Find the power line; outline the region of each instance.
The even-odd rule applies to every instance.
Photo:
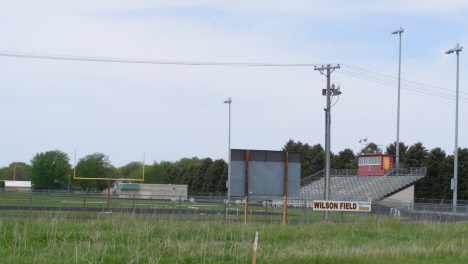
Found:
[[[78,61],[99,62],[120,63],[143,64],[168,65],[197,66],[232,66],[265,67],[310,67],[322,65],[325,65],[325,63],[321,64],[301,63],[244,63],[222,62],[211,62],[189,61],[154,60],[133,59],[119,58],[93,57],[47,54],[25,53],[2,51],[0,51],[0,56],[8,57],[27,58],[44,59],[57,60]]]
[[[363,73],[350,71],[346,69],[341,69],[340,72],[354,77],[361,78],[372,81],[378,82],[383,84],[387,84],[391,86],[396,86],[395,80],[387,80],[383,78],[377,77]],[[416,85],[402,83],[401,86],[408,89],[417,90],[427,93],[432,93],[436,95],[439,95],[451,97],[455,97],[455,94],[445,92],[437,90],[431,89],[430,89]],[[465,99],[468,100],[468,97],[461,97],[461,99]]]
[[[58,60],[73,61],[96,62],[118,63],[139,64],[168,65],[191,66],[220,66],[243,67],[312,67],[325,65],[328,63],[247,63],[241,62],[237,63],[233,62],[213,62],[191,61],[154,60],[133,59],[123,58],[93,57],[67,55],[45,54],[17,52],[4,51],[0,51],[0,56],[7,57],[41,59]],[[341,64],[342,68],[336,72],[346,75],[390,86],[396,87],[397,78],[383,74],[344,64]],[[405,89],[412,91],[447,99],[454,100],[455,95],[449,94],[443,91],[454,93],[456,92],[448,89],[407,80],[401,79],[401,86]],[[468,103],[468,97],[461,97],[461,102]],[[465,92],[459,92],[462,94],[468,94]],[[433,89],[444,90],[438,91]]]
[[[368,72],[366,73],[378,75],[382,77],[393,79],[396,79],[397,81],[397,78],[392,76],[386,75],[371,71],[355,67],[344,64],[339,64],[342,66],[343,66],[359,71]],[[436,87],[438,86],[429,85],[417,82],[401,79],[401,81],[407,82],[415,84],[429,87],[437,89],[446,90],[446,91],[455,92],[455,91],[446,88]],[[459,92],[461,93],[468,94],[468,92]]]
[[[397,85],[390,83],[381,81],[370,78],[363,77],[358,75],[353,75],[355,74],[348,73],[341,71],[337,71],[337,73],[338,73],[354,77],[363,79],[374,82],[386,85],[395,87]],[[407,90],[408,90],[425,94],[442,98],[452,100],[457,100],[451,96],[444,95],[440,94],[437,94],[432,92],[422,91],[406,87],[401,87],[403,88]],[[460,102],[468,103],[468,101],[462,100],[463,99],[459,99]]]

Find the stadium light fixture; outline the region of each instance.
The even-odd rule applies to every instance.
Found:
[[[459,101],[459,53],[462,51],[463,47],[460,47],[458,43],[456,47],[445,52],[445,54],[449,54],[456,53],[457,55],[457,61],[456,84],[456,105],[455,128],[455,140],[454,163],[454,167],[453,188],[453,212],[454,216],[456,214],[457,200],[457,189],[458,185],[457,181],[458,177],[458,111],[459,105],[458,107]]]
[[[226,186],[228,190],[228,201],[230,201],[230,193],[231,187],[230,189],[231,183],[231,105],[232,101],[230,97],[228,99],[223,102],[229,104],[229,128],[228,147],[228,180]]]
[[[398,83],[398,94],[397,113],[397,130],[396,149],[396,166],[398,170],[399,168],[399,135],[400,115],[400,91],[401,71],[401,35],[404,31],[404,29],[400,27],[400,29],[393,31],[392,34],[399,34],[399,64]]]

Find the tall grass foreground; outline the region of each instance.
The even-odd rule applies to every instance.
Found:
[[[255,232],[259,231],[257,263],[457,263],[468,263],[468,249],[467,244],[468,224],[464,222],[434,223],[430,222],[332,223],[296,224],[285,226],[272,223],[242,223],[147,221],[116,220],[112,221],[91,220],[84,223],[78,220],[46,219],[32,219],[0,218],[0,251],[2,263],[251,263],[255,236]]]

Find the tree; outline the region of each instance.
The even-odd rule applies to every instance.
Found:
[[[404,166],[409,167],[421,167],[425,166],[425,162],[428,155],[427,149],[423,146],[421,142],[418,142],[411,146],[405,153]]]
[[[81,158],[76,166],[76,178],[115,178],[115,172],[114,168],[109,160],[108,156],[101,153],[93,153],[95,154],[88,155],[83,158]],[[84,189],[92,188],[101,191],[107,187],[107,182],[102,180],[76,180],[76,185],[77,185]]]
[[[380,149],[379,149],[378,145],[372,142],[371,142],[365,146],[365,147],[361,149],[361,153],[366,154],[370,154],[379,153]]]
[[[141,179],[143,176],[143,164],[144,163],[135,161],[127,164],[126,165],[119,168],[120,176],[121,178],[130,179]],[[145,168],[146,170],[146,165]]]
[[[27,164],[23,162],[14,162],[10,164],[9,165],[9,166],[0,169],[0,179],[3,180],[10,180],[27,181],[31,180],[30,177],[31,169],[31,165]]]
[[[408,146],[405,145],[404,142],[399,142],[399,154],[400,152],[399,161],[400,163],[404,163],[405,156],[407,149],[408,151]],[[395,142],[388,145],[387,144],[386,150],[386,154],[391,155],[396,155],[396,140]]]
[[[44,152],[38,153],[31,159],[32,168],[31,166],[31,179],[36,188],[40,189],[44,188],[48,188],[53,189],[60,188],[62,184],[67,183],[68,178],[67,177],[69,173],[71,166],[69,163],[69,158],[67,154],[58,150]]]
[[[203,179],[198,179],[199,173],[199,171],[201,167],[201,165],[192,165],[187,172],[188,175],[186,177],[189,179],[188,184],[188,190],[191,194],[192,193],[200,192],[203,186]]]
[[[441,178],[440,192],[441,194],[440,199],[444,199],[451,200],[453,199],[453,190],[451,190],[451,180],[454,176],[454,155],[447,155],[446,159],[444,161],[444,170],[439,177]],[[460,185],[460,184],[459,184],[458,189],[459,191]],[[460,197],[457,198],[460,199]]]
[[[163,183],[166,184],[174,184],[179,174],[180,170],[179,168],[173,165],[170,165],[166,170],[163,176]]]
[[[348,148],[344,150],[339,152],[338,155],[334,155],[334,162],[332,162],[332,169],[358,169],[357,158],[351,149]]]
[[[228,165],[226,164],[219,180],[217,184],[216,191],[218,193],[225,193],[227,192],[226,183],[227,179],[228,181]]]
[[[184,184],[188,185],[188,189],[190,185],[193,177],[193,168],[196,166],[192,165],[194,166],[191,166],[185,170],[182,176],[182,177],[181,181],[183,185]]]
[[[192,183],[192,191],[195,192],[203,192],[204,190],[205,179],[205,175],[208,169],[209,169],[213,162],[211,158],[205,158],[200,165],[194,165],[196,166],[200,166],[195,170],[197,170],[194,176]]]
[[[227,164],[224,160],[220,159],[218,159],[213,162],[206,172],[205,175],[204,185],[203,192],[207,193],[212,192],[216,192],[218,188],[218,184],[222,176],[223,172],[227,166]]]
[[[458,154],[458,182],[457,195],[458,199],[463,200],[467,200],[468,198],[468,149],[466,148],[460,149],[459,147]]]
[[[415,196],[418,198],[440,198],[444,195],[445,185],[444,172],[446,171],[446,167],[444,162],[446,158],[446,153],[440,148],[433,148],[428,154],[426,161],[427,175],[415,185]]]
[[[180,169],[175,181],[174,180],[174,184],[185,184],[183,185],[187,184],[184,182],[185,175],[187,172],[188,168],[183,167],[185,168]]]
[[[313,174],[319,171],[324,169],[324,162],[325,164],[324,157],[325,153],[324,150],[320,144],[317,144],[311,147],[308,143],[304,144],[299,141],[297,143],[290,139],[282,149],[282,151],[299,151],[301,154],[301,179]]]
[[[197,157],[192,157],[191,159],[187,158],[183,158],[178,161],[173,164],[181,169],[184,168],[188,168],[194,165],[200,165],[202,162],[202,160]]]
[[[148,170],[148,174],[146,175],[145,176],[145,182],[150,183],[156,183],[160,184],[163,183],[163,177],[168,167],[170,167],[174,163],[167,161],[164,161],[164,160],[159,163],[155,161],[152,166],[152,168]],[[145,169],[146,171],[146,166]]]

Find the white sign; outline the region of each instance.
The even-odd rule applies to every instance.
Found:
[[[371,202],[365,202],[343,201],[338,201],[318,200],[314,200],[313,203],[313,210],[328,211],[342,211],[365,212],[370,212],[371,210]]]

